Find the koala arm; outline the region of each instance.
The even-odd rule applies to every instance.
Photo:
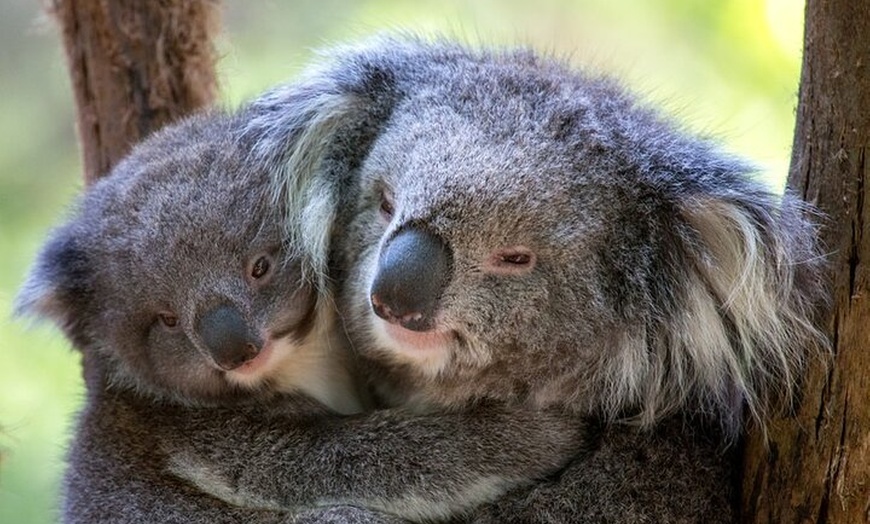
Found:
[[[372,509],[414,520],[443,519],[462,513],[493,499],[516,486],[552,474],[583,449],[584,425],[578,418],[555,411],[509,410],[489,405],[458,413],[416,415],[395,408],[351,417],[313,416],[271,417],[248,410],[192,410],[173,423],[176,433],[164,439],[171,473],[190,482],[203,491],[232,504],[248,508],[297,511],[317,507],[347,504]]]
[[[710,428],[691,427],[691,423],[676,417],[663,422],[651,431],[643,431],[633,427],[616,425],[603,431],[598,448],[575,460],[555,478],[529,486],[520,487],[494,502],[481,507],[469,518],[465,516],[452,522],[487,524],[582,522],[620,523],[631,522],[700,522],[716,524],[730,524],[736,521],[734,480],[735,450],[726,447]]]
[[[308,510],[294,516],[293,524],[409,524],[411,522],[396,516],[391,515],[353,506],[344,505]]]

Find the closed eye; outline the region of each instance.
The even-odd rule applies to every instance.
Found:
[[[512,253],[508,254],[504,254],[499,256],[499,262],[502,264],[517,266],[522,266],[527,265],[531,263],[532,258],[531,254],[527,253]]]
[[[511,246],[494,250],[484,262],[483,266],[483,270],[488,273],[500,275],[519,275],[529,273],[535,266],[537,261],[535,253],[530,249],[524,246]]]

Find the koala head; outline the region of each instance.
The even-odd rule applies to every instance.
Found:
[[[67,223],[55,230],[40,254],[17,300],[18,312],[52,318],[89,360],[101,363],[110,383],[162,397],[198,402],[219,401],[269,390],[275,376],[297,347],[306,344],[322,313],[316,284],[303,279],[301,256],[283,243],[282,208],[269,201],[269,175],[263,166],[249,160],[235,130],[240,127],[235,117],[222,114],[196,116],[162,131],[139,145],[110,174],[87,191]]]
[[[651,422],[681,409],[711,415],[732,427],[739,427],[745,405],[760,420],[772,399],[787,397],[811,348],[824,342],[810,320],[822,294],[820,257],[803,206],[790,196],[777,197],[752,178],[752,167],[706,140],[690,137],[608,80],[587,76],[529,52],[478,52],[450,44],[383,38],[359,48],[338,50],[329,65],[313,70],[303,84],[276,91],[275,101],[291,114],[316,113],[305,133],[312,139],[295,150],[288,172],[313,171],[336,187],[339,222],[334,257],[343,286],[340,304],[355,348],[381,371],[375,381],[393,402],[457,407],[485,397],[563,406],[587,412]],[[279,178],[278,187],[294,186],[294,177]]]

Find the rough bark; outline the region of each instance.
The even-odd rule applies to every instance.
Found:
[[[870,216],[869,212],[870,136],[870,3],[852,0],[807,0],[805,42],[789,187],[815,204],[826,216],[821,233],[829,254],[833,295],[832,306],[823,321],[833,344],[833,356],[826,366],[815,362],[803,387],[801,405],[793,416],[777,419],[768,427],[769,442],[758,432],[750,435],[746,447],[743,492],[745,521],[761,523],[870,523],[870,294]]]
[[[85,182],[90,183],[106,173],[136,142],[157,128],[213,101],[216,91],[215,60],[216,54],[211,37],[218,26],[219,2],[206,0],[53,0],[49,8],[60,25],[77,107],[77,126],[83,159]]]

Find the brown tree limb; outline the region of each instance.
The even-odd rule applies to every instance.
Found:
[[[815,204],[826,216],[821,234],[830,256],[833,304],[823,321],[832,341],[834,356],[827,366],[817,363],[810,368],[796,415],[775,420],[769,428],[769,443],[757,432],[749,436],[745,454],[743,492],[744,515],[746,522],[856,524],[870,521],[870,294],[870,207],[870,72],[870,3],[852,0],[807,0],[805,42],[792,160],[788,186]]]
[[[106,173],[136,142],[163,125],[212,102],[216,94],[215,53],[212,37],[219,25],[219,2],[207,0],[53,0],[50,10],[60,25],[77,108],[77,126],[83,158],[85,182],[90,183]]]

